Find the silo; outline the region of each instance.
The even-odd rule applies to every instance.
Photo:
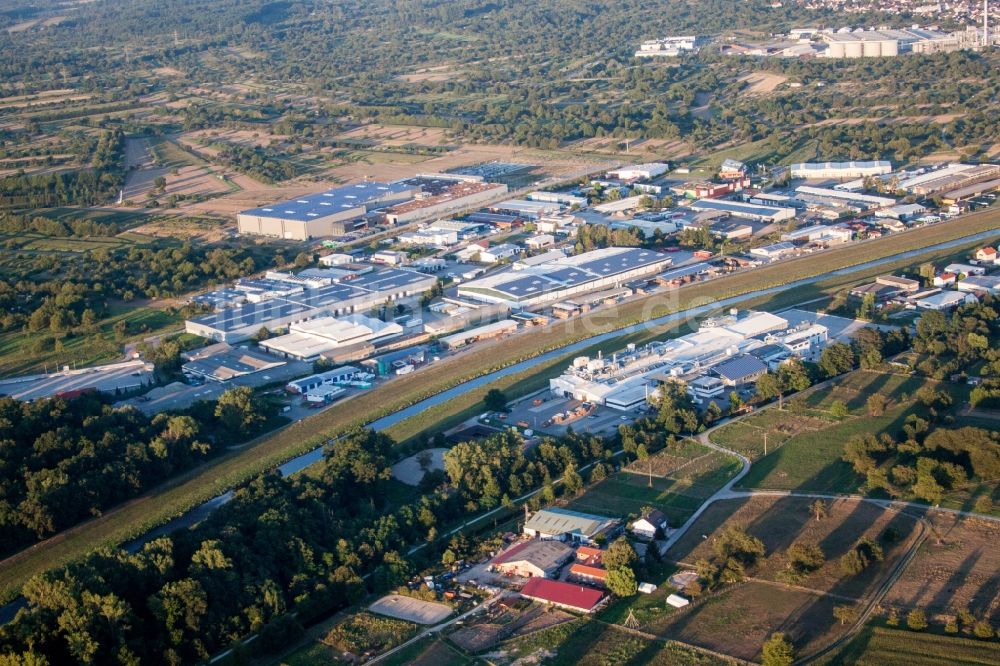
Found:
[[[845,57],[850,58],[860,58],[864,56],[863,43],[860,41],[851,41],[844,44]]]
[[[844,46],[842,42],[833,41],[829,43],[828,48],[827,57],[834,58],[845,58],[845,53]]]
[[[899,40],[887,40],[882,43],[881,52],[881,56],[892,57],[899,55]]]
[[[882,44],[885,43],[881,40],[872,40],[863,42],[863,53],[864,57],[879,57],[883,55],[882,50]]]

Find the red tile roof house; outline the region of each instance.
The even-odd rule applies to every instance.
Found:
[[[566,610],[587,613],[594,612],[601,604],[605,597],[604,591],[568,583],[541,578],[531,578],[521,591],[523,597],[550,604]]]
[[[578,563],[573,563],[569,570],[569,578],[579,582],[601,587],[605,586],[608,572],[604,568]]]
[[[989,263],[996,263],[998,255],[996,248],[986,246],[976,251],[975,256],[976,261]]]

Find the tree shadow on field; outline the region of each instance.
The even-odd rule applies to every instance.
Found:
[[[977,549],[976,551],[968,555],[949,577],[947,581],[943,583],[927,606],[932,609],[950,609],[952,597],[962,582],[967,578],[969,573],[982,556],[982,549]],[[908,602],[909,606],[916,606],[920,603],[921,590],[917,590]]]
[[[801,498],[784,497],[779,499],[766,511],[762,513],[745,528],[748,533],[761,539],[768,548],[768,554],[785,550],[796,541],[810,518],[807,501]],[[797,530],[791,527],[797,525]]]

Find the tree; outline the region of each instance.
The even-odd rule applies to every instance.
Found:
[[[602,559],[605,568],[609,570],[616,568],[632,568],[638,561],[638,557],[633,547],[623,535],[615,540],[604,555]]]
[[[848,372],[854,368],[854,352],[850,345],[841,342],[837,342],[828,346],[822,351],[818,365],[826,377],[833,377]]]
[[[506,410],[508,400],[506,395],[499,389],[493,388],[488,391],[484,397],[483,402],[488,410],[500,412]]]
[[[869,416],[875,417],[882,416],[885,412],[888,403],[888,399],[880,393],[874,393],[866,399],[866,404]]]
[[[764,643],[762,650],[762,666],[790,666],[794,660],[794,649],[791,643],[786,639],[784,633],[777,632],[772,634],[768,640]]]
[[[977,638],[986,639],[992,638],[994,634],[991,624],[985,620],[981,620],[976,622],[973,629],[973,633]]]
[[[855,605],[839,605],[834,607],[833,612],[834,617],[841,625],[852,624],[856,622],[860,615],[858,607]]]
[[[628,597],[637,593],[637,582],[635,574],[631,568],[623,567],[616,568],[608,568],[606,583],[608,590],[618,597]]]
[[[781,390],[779,382],[776,376],[770,373],[767,373],[758,378],[756,385],[756,394],[765,401],[777,397],[781,394]]]
[[[912,609],[907,615],[906,621],[908,628],[914,631],[921,631],[927,628],[928,624],[925,612],[920,609]]]
[[[830,407],[830,414],[836,418],[843,419],[849,415],[849,410],[846,404],[840,400],[834,400]]]
[[[248,387],[235,387],[224,392],[218,399],[215,410],[215,414],[225,432],[231,433],[236,439],[244,439],[256,433],[267,420],[261,401],[257,398],[252,389]]]
[[[822,550],[817,544],[807,543],[794,543],[787,549],[786,554],[788,561],[788,571],[793,579],[800,579],[821,568],[825,562],[825,556]]]
[[[583,481],[574,464],[570,462],[563,471],[563,484],[567,493],[574,495],[578,494],[583,488]]]
[[[815,499],[810,506],[810,511],[815,518],[816,521],[820,521],[828,515],[826,503],[823,499]]]

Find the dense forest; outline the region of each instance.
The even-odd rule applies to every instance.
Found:
[[[138,247],[115,249],[99,249],[68,257],[61,255],[33,255],[11,262],[0,277],[0,330],[15,330],[23,327],[32,332],[50,331],[60,334],[75,331],[85,333],[106,315],[109,299],[132,300],[136,298],[168,297],[242,277],[269,266],[272,253],[225,247],[212,247],[184,244],[176,247]],[[57,235],[94,232],[101,236],[111,230],[87,221],[65,223],[39,218],[0,215],[0,228],[55,231]]]
[[[4,535],[0,554],[6,554],[58,532],[138,494],[178,472],[189,469],[227,445],[259,434],[277,410],[254,396],[248,388],[228,390],[216,402],[199,404],[183,413],[146,416],[132,407],[114,408],[96,393],[69,400],[58,398],[28,403],[0,396],[0,530]]]

